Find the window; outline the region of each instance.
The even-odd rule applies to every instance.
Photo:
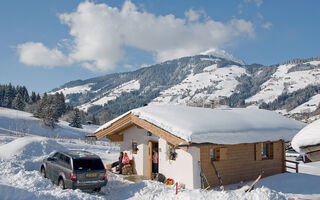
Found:
[[[177,154],[175,151],[175,149],[173,145],[168,145],[168,154],[169,160],[176,160]]]
[[[53,157],[56,161],[60,159],[61,155],[60,153],[55,153],[53,156]]]
[[[219,161],[220,159],[220,149],[218,148],[214,148],[210,149],[210,157],[211,161]]]
[[[59,163],[61,163],[61,165],[65,166],[63,167],[71,168],[70,163],[70,158],[62,154],[60,154],[60,158]]]
[[[132,142],[132,152],[133,154],[137,154],[138,149],[137,144],[137,142]]]
[[[273,143],[261,143],[261,159],[263,160],[268,159],[272,159],[273,157]]]
[[[104,166],[101,160],[102,159],[74,159],[73,162],[74,170],[99,170],[104,169]]]

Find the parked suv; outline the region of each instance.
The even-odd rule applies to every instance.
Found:
[[[56,152],[50,157],[44,159],[40,170],[43,177],[51,179],[53,183],[57,184],[60,188],[65,189],[65,188],[87,190],[100,191],[101,187],[105,186],[108,182],[105,169],[100,157],[96,155],[86,151],[81,151],[71,150],[73,151],[61,152]]]

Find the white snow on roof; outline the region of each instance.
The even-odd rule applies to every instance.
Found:
[[[96,132],[110,126],[111,124],[130,112],[135,115],[189,142],[198,143],[234,144],[243,143],[247,143],[267,141],[276,141],[282,139],[287,141],[292,139],[292,138],[305,124],[285,117],[274,112],[265,110],[261,110],[253,108],[214,109],[181,106],[177,105],[151,105],[132,110],[100,127]]]
[[[302,151],[300,149],[300,147],[311,145],[313,145],[320,144],[320,131],[319,133],[320,127],[320,120],[318,120],[308,125],[299,132],[292,140],[291,144],[293,148],[297,151],[302,153]]]

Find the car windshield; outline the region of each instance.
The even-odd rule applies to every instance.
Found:
[[[102,159],[74,159],[73,163],[74,165],[74,169],[77,170],[99,170],[104,169],[104,166],[101,160]]]

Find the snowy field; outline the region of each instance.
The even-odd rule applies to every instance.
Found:
[[[185,200],[192,199],[289,199],[320,199],[320,162],[304,164],[300,164],[299,168],[302,173],[298,174],[290,173],[282,174],[262,179],[257,185],[256,189],[249,193],[244,192],[251,182],[232,185],[226,187],[227,191],[193,189],[195,190],[179,189],[178,195],[175,194],[175,188],[150,180],[137,183],[130,182],[126,180],[120,175],[108,173],[108,184],[98,193],[86,193],[79,190],[62,190],[53,185],[51,181],[42,177],[39,171],[42,161],[56,150],[73,149],[77,149],[86,150],[95,153],[100,156],[105,164],[109,164],[117,159],[119,152],[119,145],[103,141],[97,141],[95,145],[86,143],[82,140],[84,135],[88,133],[93,133],[96,127],[92,126],[87,126],[83,129],[77,129],[69,127],[66,122],[60,122],[58,128],[54,130],[47,129],[41,126],[38,119],[34,118],[28,113],[8,109],[0,108],[0,199],[5,200],[9,199],[16,200],[59,199],[110,199],[114,200],[121,199],[181,199]],[[294,157],[287,158],[294,160]]]
[[[153,181],[145,181],[138,183],[129,182],[125,180],[119,175],[109,173],[108,176],[109,183],[98,193],[86,193],[79,190],[62,190],[53,185],[49,180],[42,177],[39,170],[42,160],[55,150],[70,149],[83,149],[98,154],[103,160],[104,164],[110,163],[116,160],[120,149],[117,145],[102,141],[98,141],[95,145],[85,143],[83,140],[75,139],[51,139],[43,137],[35,136],[18,137],[0,133],[0,199],[106,199],[208,199],[320,199],[320,192],[319,188],[320,182],[320,172],[316,172],[317,175],[312,175],[314,170],[320,168],[320,163],[304,164],[304,168],[309,174],[302,174],[287,173],[265,178],[260,181],[255,190],[249,193],[243,192],[251,182],[232,186],[232,188],[239,188],[225,191],[208,190],[208,191],[197,189],[192,190],[180,189],[178,195],[175,195],[175,188]]]

